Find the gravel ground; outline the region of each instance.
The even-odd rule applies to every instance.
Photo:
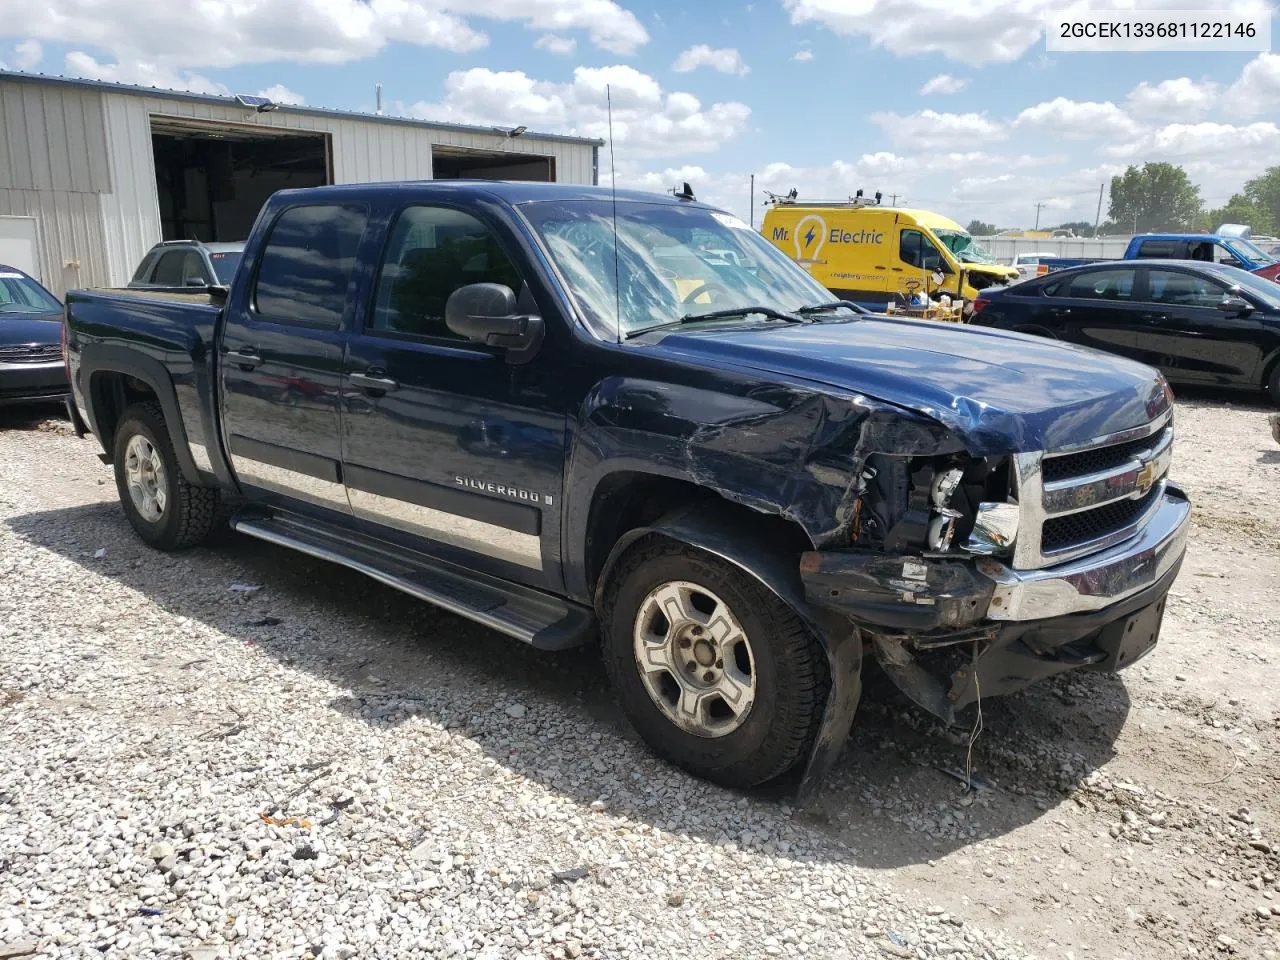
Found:
[[[1175,472],[1197,501],[1192,549],[1170,603],[1161,647],[1123,677],[1081,674],[984,707],[985,730],[973,755],[982,787],[966,795],[951,773],[964,764],[964,741],[873,683],[851,745],[815,806],[799,811],[777,797],[739,795],[689,778],[649,756],[616,714],[595,652],[544,656],[338,568],[229,534],[208,547],[173,557],[144,548],[122,518],[109,472],[63,422],[5,412],[0,420],[0,957],[706,957],[764,956],[1017,958],[1280,957],[1280,840],[1277,783],[1280,527],[1274,513],[1280,458],[1262,408],[1210,396],[1180,402]]]

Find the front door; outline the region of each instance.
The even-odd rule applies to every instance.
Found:
[[[394,216],[369,309],[350,343],[346,368],[343,473],[353,511],[373,535],[532,585],[556,588],[560,582],[560,518],[566,420],[549,354],[555,349],[556,327],[550,323],[540,352],[527,364],[511,365],[501,350],[465,341],[448,330],[444,318],[446,300],[457,287],[480,282],[501,283],[518,292],[524,312],[539,310],[507,252],[511,239],[467,209],[411,204]]]
[[[1150,268],[1147,272],[1145,323],[1138,330],[1138,339],[1150,351],[1164,356],[1164,365],[1172,378],[1195,383],[1230,385],[1243,384],[1256,385],[1258,367],[1262,361],[1260,322],[1255,314],[1233,315],[1219,310],[1217,305],[1233,293],[1226,284],[1198,274],[1172,269]]]
[[[272,226],[247,296],[229,306],[220,355],[223,429],[233,468],[245,495],[281,506],[350,514],[341,478],[340,388],[349,304],[353,302],[358,251],[368,218],[361,206],[324,204],[287,207]]]

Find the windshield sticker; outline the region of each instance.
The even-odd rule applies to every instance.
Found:
[[[25,279],[23,275],[15,272],[0,272],[0,279]]]
[[[717,222],[726,227],[733,229],[753,230],[747,223],[732,215],[720,213],[712,213],[711,215]]]

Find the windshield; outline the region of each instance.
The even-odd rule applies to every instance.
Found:
[[[683,316],[743,307],[761,306],[788,313],[801,307],[832,300],[832,294],[738,218],[701,207],[628,201],[617,204],[617,263],[614,257],[613,204],[607,201],[558,201],[525,203],[521,209],[545,243],[580,306],[594,324],[613,335],[622,335],[680,320]]]
[[[242,252],[209,252],[210,259],[219,285],[229,285],[236,272],[242,257]]]
[[[934,230],[935,234],[951,251],[962,263],[974,263],[993,264],[997,262],[983,247],[974,241],[971,235],[963,231],[941,230]]]
[[[39,284],[23,274],[13,271],[0,271],[0,315],[8,313],[49,313],[60,312],[62,308],[61,304]]]
[[[1243,256],[1255,266],[1261,266],[1275,261],[1275,259],[1249,240],[1242,238],[1233,238],[1229,243],[1237,257]]]
[[[1220,278],[1227,282],[1233,287],[1272,310],[1280,310],[1280,284],[1248,272],[1240,272],[1232,268],[1229,272],[1220,274]]]

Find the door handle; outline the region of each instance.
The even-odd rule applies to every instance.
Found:
[[[348,376],[351,383],[371,393],[376,395],[395,390],[399,387],[399,382],[391,378],[376,375],[384,372],[376,368],[372,368],[367,373],[353,373]]]
[[[1052,316],[1065,316],[1071,314],[1071,308],[1065,307],[1057,307],[1049,309]]]
[[[1161,313],[1143,313],[1139,318],[1142,322],[1153,323],[1164,321],[1168,319],[1168,315]]]
[[[240,369],[247,372],[253,370],[261,361],[261,357],[256,347],[248,344],[232,351],[227,351],[227,355],[233,358]]]

